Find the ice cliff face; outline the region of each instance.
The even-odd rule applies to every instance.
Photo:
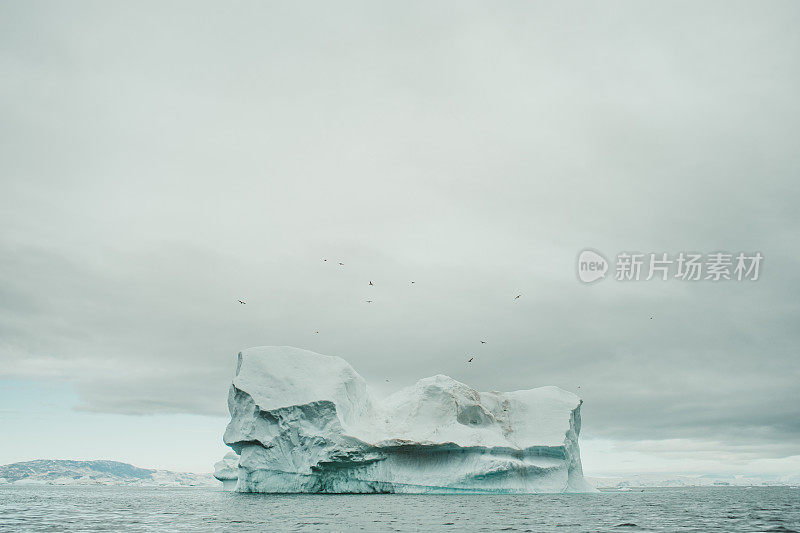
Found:
[[[583,479],[578,444],[581,399],[554,386],[507,393],[479,392],[444,375],[423,379],[379,402],[369,395],[365,381],[342,359],[289,347],[260,347],[241,351],[228,400],[231,418],[223,439],[239,456],[236,490],[245,492],[402,493],[451,492],[580,492],[593,490]]]

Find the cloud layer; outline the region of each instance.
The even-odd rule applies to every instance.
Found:
[[[455,6],[361,4],[304,6],[245,2],[234,9],[193,2],[130,9],[105,3],[38,6],[11,2],[0,7],[0,365],[3,377],[73,382],[85,410],[129,414],[164,413],[222,414],[236,351],[253,345],[288,344],[344,357],[371,381],[388,389],[440,371],[482,389],[510,390],[552,384],[582,393],[586,434],[617,440],[702,439],[710,435],[732,449],[759,450],[765,458],[800,454],[798,395],[798,214],[800,41],[797,4],[704,3],[569,5],[459,3]],[[575,257],[586,246],[605,252],[760,251],[765,257],[761,279],[755,283],[605,282],[583,287],[575,278]]]

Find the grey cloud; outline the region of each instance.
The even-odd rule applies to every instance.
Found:
[[[169,412],[221,415],[236,351],[250,345],[289,344],[346,357],[372,383],[400,385],[441,371],[482,389],[516,389],[551,384],[582,392],[586,434],[619,439],[714,438],[797,455],[798,295],[798,90],[798,5],[774,1],[768,9],[747,3],[594,4],[464,3],[454,6],[352,4],[307,6],[249,3],[225,10],[204,3],[148,4],[137,11],[104,2],[36,5],[10,2],[0,8],[0,319],[0,367],[5,377],[62,379],[76,384],[85,410],[139,414]],[[587,288],[574,279],[575,254],[588,245],[604,252],[761,251],[766,257],[761,281],[753,283],[602,283]]]

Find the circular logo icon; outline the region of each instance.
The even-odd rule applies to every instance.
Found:
[[[609,266],[608,261],[599,253],[590,249],[585,249],[578,256],[577,266],[578,278],[585,283],[591,283],[604,278]]]

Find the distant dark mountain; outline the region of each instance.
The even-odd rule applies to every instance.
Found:
[[[130,485],[165,486],[220,486],[211,474],[183,473],[141,468],[122,462],[102,460],[90,461],[58,460],[34,460],[0,466],[0,483],[26,483],[66,485],[71,484]]]

